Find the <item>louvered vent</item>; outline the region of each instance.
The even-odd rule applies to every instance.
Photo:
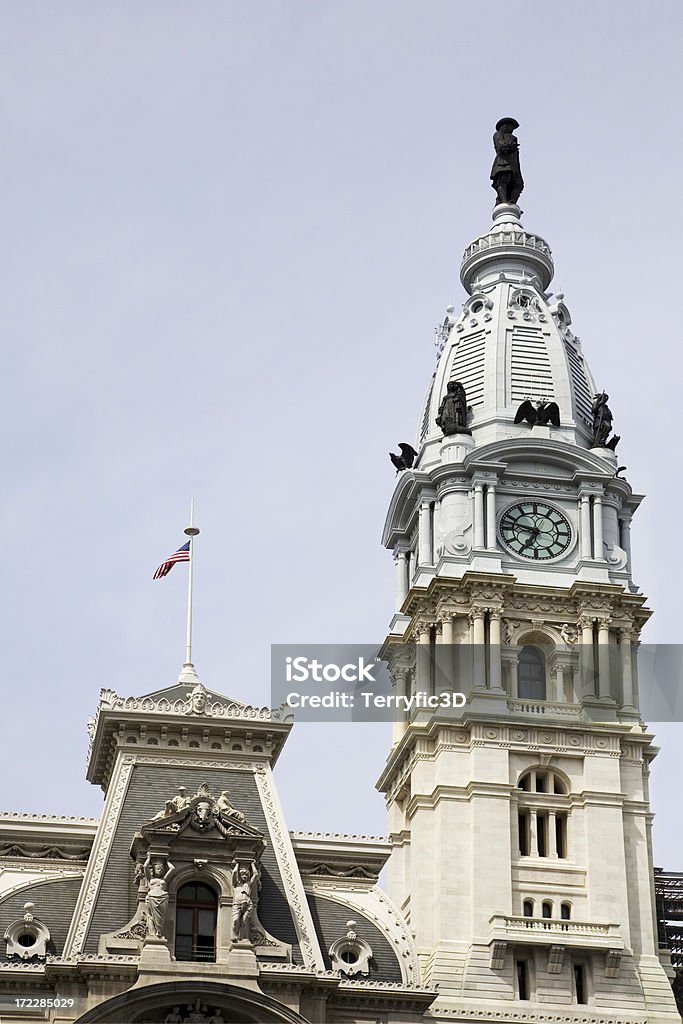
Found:
[[[484,396],[484,370],[485,336],[483,330],[461,340],[455,351],[449,380],[459,380],[463,385],[466,392],[468,405],[475,406],[483,404]]]
[[[542,334],[533,328],[520,327],[515,328],[512,335],[510,374],[510,397],[512,403],[521,402],[527,397],[538,398],[553,398],[553,382],[549,356],[545,339]]]
[[[570,367],[574,398],[577,415],[589,423],[592,423],[592,398],[582,359],[569,343],[565,345]]]
[[[427,396],[421,423],[419,438],[420,443],[423,442],[427,434],[429,426],[429,416],[434,383],[436,374],[434,374],[432,380]]]

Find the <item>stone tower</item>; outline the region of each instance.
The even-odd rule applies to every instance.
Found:
[[[547,241],[523,227],[518,205],[501,201],[494,209],[492,227],[466,247],[459,276],[467,296],[459,314],[451,306],[437,334],[438,359],[418,426],[417,461],[398,475],[382,538],[396,562],[396,606],[385,647],[400,692],[435,697],[452,688],[468,694],[462,710],[418,707],[395,724],[392,748],[378,786],[386,794],[390,823],[389,894],[410,922],[426,985],[438,985],[439,996],[429,1012],[440,1021],[679,1022],[667,974],[657,956],[647,770],[656,750],[640,720],[635,645],[649,613],[631,575],[630,523],[641,499],[618,471],[607,395],[597,393],[562,293],[552,294],[553,260]]]

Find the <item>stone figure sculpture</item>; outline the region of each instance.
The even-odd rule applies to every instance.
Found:
[[[177,795],[166,801],[164,809],[156,814],[152,820],[155,820],[169,816],[187,808],[191,805],[191,800],[187,795],[186,787],[179,785]]]
[[[457,434],[472,434],[467,425],[467,418],[469,410],[467,403],[466,393],[464,387],[460,381],[449,381],[447,385],[447,391],[441,402],[435,422],[441,429],[445,436]]]
[[[248,942],[250,935],[250,925],[257,901],[260,884],[259,871],[254,861],[250,862],[249,866],[233,861],[231,878],[233,890],[231,937],[233,942]]]
[[[216,812],[220,815],[233,818],[238,821],[244,821],[245,817],[243,813],[234,807],[231,802],[229,791],[223,790],[216,802],[215,807]]]
[[[196,714],[204,714],[207,708],[207,691],[201,682],[198,682],[189,694],[190,704],[190,712]]]
[[[518,141],[513,132],[519,127],[519,123],[513,118],[507,117],[498,121],[493,138],[494,147],[496,155],[490,175],[492,182],[492,186],[496,192],[498,203],[516,203],[524,187],[520,166]]]
[[[168,885],[166,880],[173,868],[172,862],[158,859],[152,863],[150,854],[148,854],[144,867],[145,876],[148,882],[148,889],[145,899],[149,934],[157,938],[165,939],[164,930],[169,901]]]
[[[568,623],[564,623],[560,631],[560,634],[563,641],[566,646],[573,646],[577,641],[577,631],[576,627]]]
[[[609,397],[607,393],[603,392],[594,396],[592,405],[593,423],[593,430],[592,447],[605,447],[614,451],[620,439],[619,435],[614,435],[611,439],[607,440],[612,430],[613,416],[607,404]]]

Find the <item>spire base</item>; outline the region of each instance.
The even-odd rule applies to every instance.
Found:
[[[199,682],[199,678],[196,672],[195,667],[190,661],[183,664],[178,680],[178,683],[191,685],[193,686]]]

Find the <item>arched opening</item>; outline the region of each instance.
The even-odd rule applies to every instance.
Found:
[[[533,917],[534,903],[532,899],[527,899],[523,901],[523,916],[528,917]]]
[[[548,901],[543,901],[542,906],[542,917],[546,919],[552,918],[552,902]]]
[[[204,883],[193,882],[182,886],[178,891],[176,899],[176,925],[175,956],[177,961],[191,961],[216,962],[216,933],[218,898],[214,890]]]
[[[546,672],[545,657],[542,651],[534,646],[524,646],[519,656],[518,671],[518,694],[520,699],[546,700]]]

